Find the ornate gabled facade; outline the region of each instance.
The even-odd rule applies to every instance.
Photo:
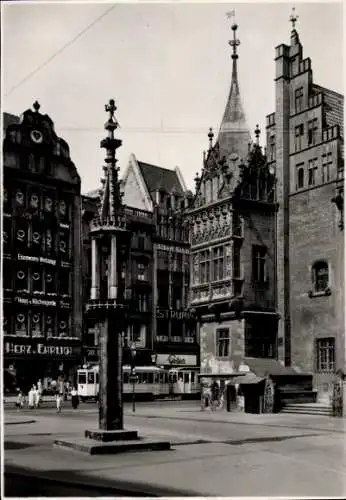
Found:
[[[282,44],[275,48],[276,77],[275,82],[275,112],[267,116],[267,147],[269,164],[276,171],[278,211],[277,218],[277,289],[279,320],[279,357],[283,361],[314,373],[314,380],[319,393],[327,393],[338,368],[346,372],[345,322],[343,202],[344,196],[344,145],[343,122],[344,96],[338,93],[315,84],[310,58],[303,58],[303,49],[295,24],[298,17],[293,13],[290,19],[293,25],[289,45]]]
[[[259,128],[255,131],[256,143],[252,145],[240,97],[237,76],[237,57],[236,48],[239,42],[236,38],[237,25],[233,23],[233,40],[229,43],[233,48],[233,63],[231,88],[217,141],[213,144],[213,131],[209,131],[209,150],[204,155],[202,174],[196,177],[196,193],[189,212],[191,247],[191,282],[189,302],[193,312],[199,319],[199,333],[201,348],[201,373],[216,373],[237,371],[245,356],[262,357],[276,357],[277,327],[277,318],[275,310],[275,280],[274,223],[276,206],[274,200],[275,178],[269,170],[266,158],[259,145]]]
[[[4,294],[3,325],[5,388],[11,390],[11,384],[25,390],[41,378],[44,388],[48,387],[50,379],[71,378],[80,361],[82,322],[82,304],[80,292],[81,251],[80,232],[80,178],[72,161],[67,143],[56,135],[53,122],[49,116],[40,113],[40,106],[36,100],[32,108],[25,111],[20,119],[12,115],[4,114],[3,163],[4,167],[3,188],[3,283]],[[13,373],[15,378],[7,375]]]

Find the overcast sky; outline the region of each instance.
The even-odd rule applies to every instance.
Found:
[[[274,111],[274,47],[282,43],[289,44],[291,25],[288,20],[293,5],[289,3],[143,3],[124,4],[88,3],[12,3],[2,4],[3,70],[3,110],[19,115],[37,99],[41,105],[41,112],[49,114],[55,124],[57,133],[69,143],[72,158],[82,178],[82,193],[98,188],[102,170],[103,153],[98,146],[104,134],[103,125],[106,119],[104,104],[111,98],[115,98],[118,107],[117,118],[121,126],[118,136],[124,141],[118,152],[119,164],[123,172],[131,152],[140,160],[169,168],[180,167],[188,187],[192,188],[195,173],[201,170],[203,149],[208,145],[207,130],[212,125],[217,131],[225,107],[231,79],[231,49],[227,44],[232,35],[226,12],[235,8],[240,42],[238,66],[240,89],[251,133],[259,122],[264,142],[265,116]],[[311,57],[315,83],[343,93],[342,3],[295,3],[299,20],[296,27],[303,47],[304,57]],[[113,6],[112,10],[55,57],[51,57]],[[21,84],[22,79],[51,58],[49,62]]]

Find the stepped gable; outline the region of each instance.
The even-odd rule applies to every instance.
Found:
[[[155,202],[154,194],[156,190],[161,190],[167,193],[171,193],[174,192],[178,195],[183,195],[184,191],[176,171],[157,166],[139,161],[138,160],[138,165],[151,197]]]
[[[339,125],[342,138],[343,136],[344,107],[344,96],[332,90],[313,84],[313,92],[318,93],[322,92],[324,97],[325,109],[325,113],[326,121],[328,126]]]

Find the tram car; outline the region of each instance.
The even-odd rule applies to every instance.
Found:
[[[161,367],[153,366],[136,366],[135,392],[138,399],[155,399],[170,396],[178,397],[183,399],[190,398],[199,397],[198,370],[174,369],[167,370]],[[99,365],[95,365],[88,368],[82,368],[77,370],[77,389],[78,395],[81,401],[94,400],[98,400],[99,388]],[[124,399],[133,392],[133,381],[131,375],[131,367],[128,365],[123,365],[123,389]]]

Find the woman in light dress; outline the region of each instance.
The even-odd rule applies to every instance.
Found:
[[[36,389],[34,385],[33,385],[30,390],[28,394],[28,405],[30,409],[33,409],[35,404],[35,391]]]

